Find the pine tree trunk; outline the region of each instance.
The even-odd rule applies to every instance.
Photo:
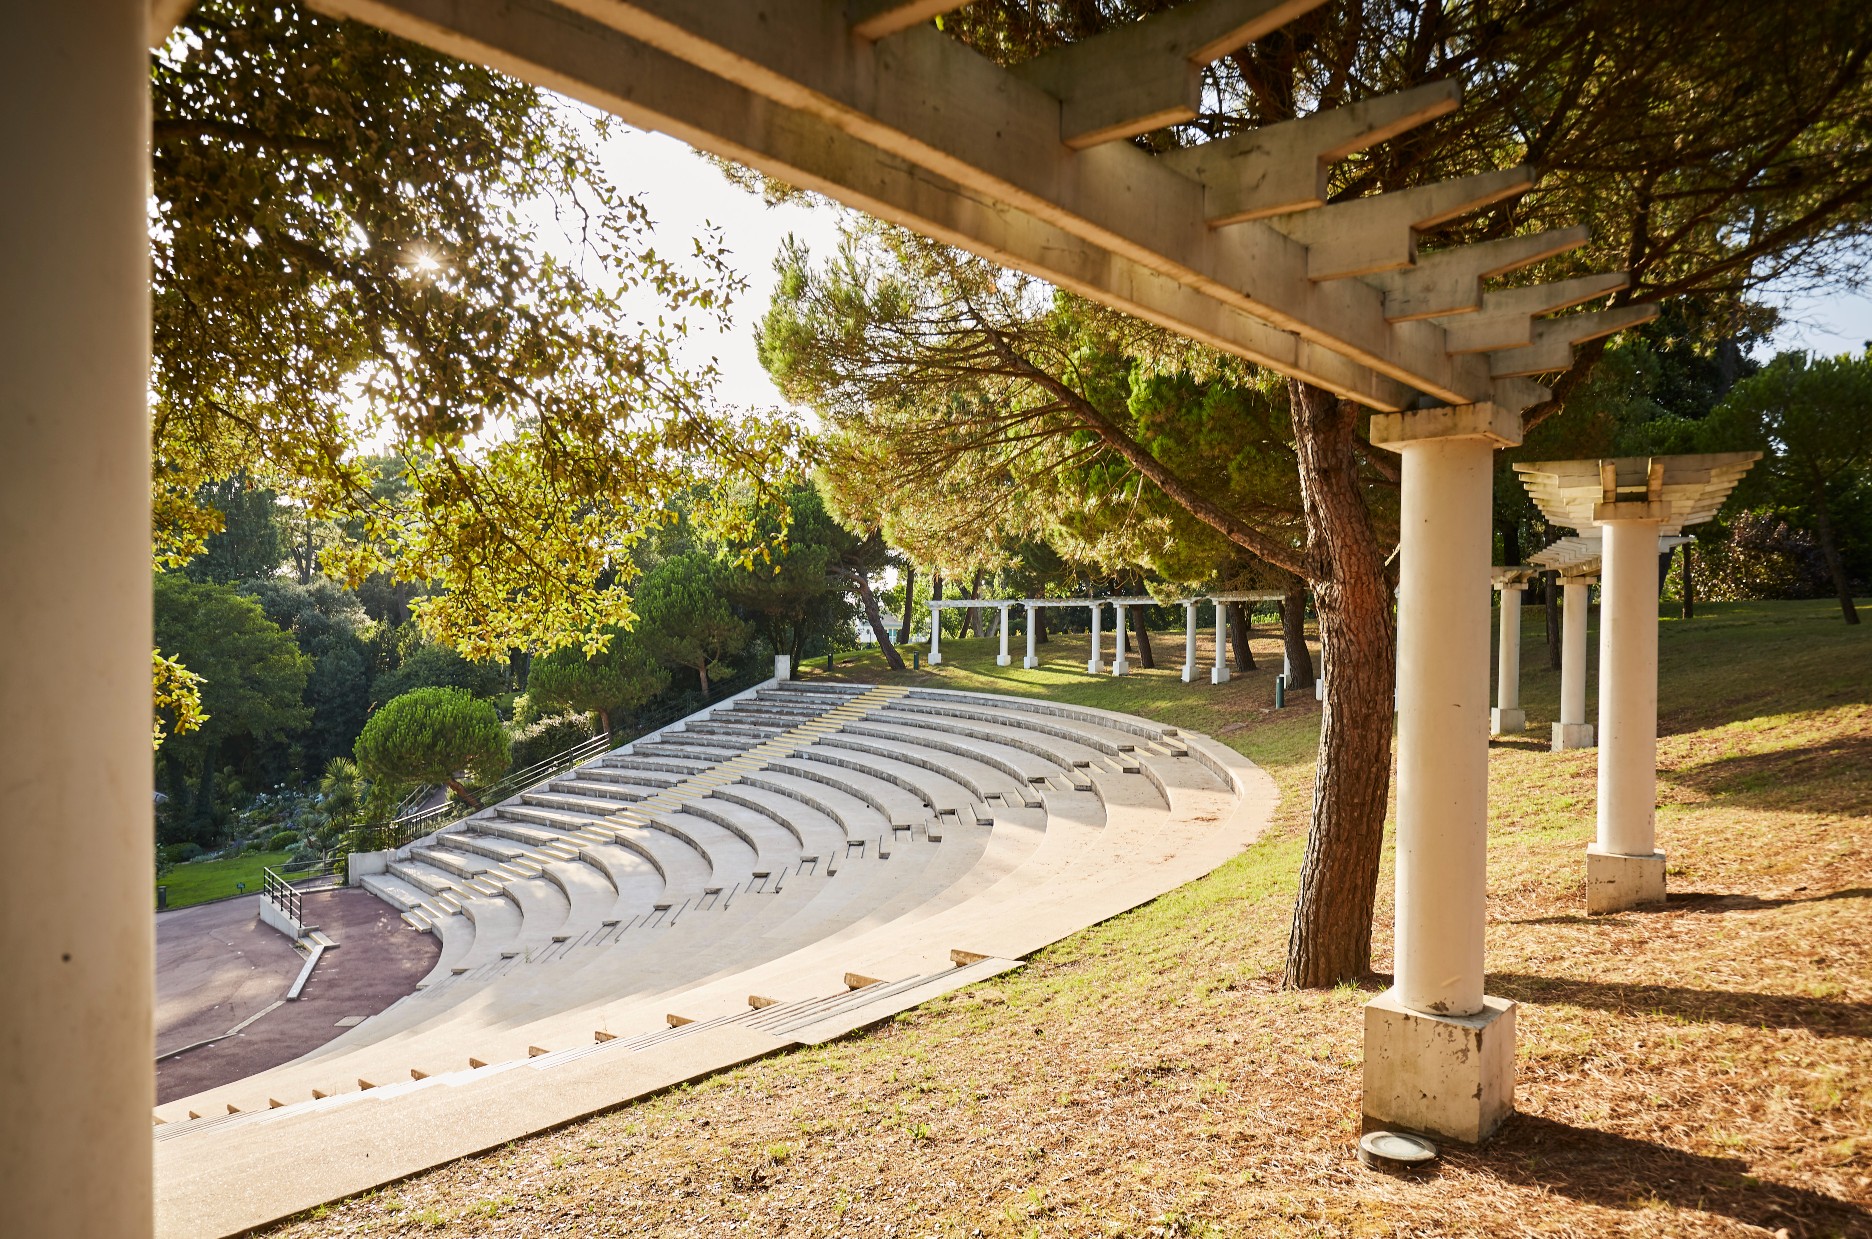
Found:
[[[1856,625],[1860,623],[1824,496],[1823,488],[1816,486],[1815,491],[1815,514],[1816,530],[1826,564],[1833,581],[1842,610],[1844,622],[1849,625]]]
[[[706,662],[697,665],[701,691],[705,701],[709,694],[710,688]]]
[[[1681,617],[1686,620],[1694,619],[1694,583],[1692,543],[1685,543],[1682,547],[1682,584]]]
[[[905,665],[899,653],[891,641],[874,592],[866,575],[861,571],[855,571],[853,575],[866,617],[890,670],[901,671],[905,669]],[[938,613],[932,610],[932,624],[936,621]]]
[[[446,785],[464,801],[477,811],[485,807],[458,779],[451,777],[445,780]]]
[[[1048,643],[1049,639],[1049,631],[1046,619],[1048,609],[1044,607],[1036,607],[1033,612],[1036,623],[1036,634],[1035,639],[1036,645]]]
[[[1143,622],[1139,622],[1135,627],[1139,660],[1140,666],[1146,669],[1155,669],[1156,665],[1147,627]],[[1139,616],[1143,615],[1140,609]]]
[[[1307,553],[1321,631],[1322,652],[1333,668],[1326,685],[1312,816],[1282,983],[1287,987],[1319,988],[1362,977],[1370,972],[1372,923],[1391,764],[1395,677],[1395,643],[1391,594],[1385,574],[1384,556],[1371,525],[1353,447],[1360,410],[1329,392],[1296,381],[1289,384],[1307,536]]]
[[[610,710],[600,709],[598,714],[603,734],[609,739],[613,733],[613,727]]]
[[[1284,653],[1290,672],[1289,691],[1313,688],[1315,676],[1311,655],[1305,636],[1305,607],[1306,587],[1305,582],[1296,577],[1290,579],[1285,588],[1283,599],[1278,605],[1282,629]]]
[[[1247,673],[1256,669],[1250,645],[1250,632],[1247,620],[1247,603],[1238,601],[1227,604],[1227,618],[1233,650],[1233,671]]]
[[[910,642],[913,627],[915,579],[916,575],[914,564],[907,564],[905,579],[904,607],[896,640],[901,644]]]

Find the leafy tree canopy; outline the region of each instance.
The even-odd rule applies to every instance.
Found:
[[[793,435],[784,419],[729,419],[713,400],[714,365],[675,357],[688,315],[722,315],[738,287],[713,236],[678,263],[651,246],[643,204],[615,189],[594,160],[595,121],[529,86],[418,48],[372,28],[316,17],[295,3],[202,0],[153,60],[154,472],[158,562],[175,564],[198,552],[223,521],[197,500],[202,487],[267,461],[265,481],[349,535],[324,553],[327,566],[353,585],[380,571],[437,589],[415,604],[428,631],[476,657],[583,640],[631,618],[630,593],[613,586],[652,513],[700,478],[739,477],[756,486]],[[386,443],[401,462],[400,497],[386,498],[364,443]]]
[[[750,639],[750,625],[735,615],[727,599],[728,567],[702,551],[689,551],[667,559],[645,574],[638,588],[636,604],[643,617],[638,629],[643,647],[660,662],[696,671],[703,694],[709,691],[710,669],[741,651]]]
[[[612,732],[615,713],[639,708],[665,690],[669,682],[668,672],[652,657],[637,634],[614,628],[605,633],[609,640],[603,651],[590,655],[580,648],[563,648],[534,659],[527,680],[528,696],[541,705],[598,715],[605,733]]]
[[[373,782],[391,785],[426,783],[445,785],[472,803],[478,803],[459,779],[464,774],[479,780],[491,780],[505,771],[509,760],[509,740],[493,705],[457,688],[430,687],[416,689],[391,700],[372,715],[356,742],[356,766]]]

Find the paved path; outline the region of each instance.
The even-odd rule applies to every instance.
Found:
[[[387,904],[359,888],[306,895],[304,916],[341,945],[325,952],[300,999],[267,1012],[240,1033],[157,1063],[157,1104],[236,1080],[288,1061],[321,1046],[343,1031],[338,1021],[375,1014],[408,993],[433,966],[441,948],[433,937],[412,931]],[[158,918],[157,1049],[159,1056],[221,1033],[283,998],[304,960],[285,936],[258,921],[256,896],[167,913]]]

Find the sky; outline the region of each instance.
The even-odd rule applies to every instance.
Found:
[[[816,257],[830,253],[835,245],[842,208],[793,204],[773,208],[726,180],[715,167],[677,139],[616,125],[603,150],[613,183],[643,199],[655,224],[658,247],[670,253],[690,253],[690,239],[709,223],[721,228],[735,266],[749,283],[735,310],[732,331],[698,330],[689,347],[697,360],[714,355],[723,370],[718,394],[727,406],[753,410],[784,404],[756,357],[755,334],[774,287],[773,260],[789,232],[805,242]],[[1799,297],[1772,293],[1766,298],[1783,309],[1783,325],[1759,352],[1764,359],[1777,351],[1800,347],[1819,354],[1858,353],[1872,343],[1872,290]]]

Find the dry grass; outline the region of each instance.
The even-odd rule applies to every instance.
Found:
[[[1270,837],[1211,876],[1045,951],[1021,972],[925,1006],[866,1036],[769,1061],[317,1212],[280,1230],[287,1235],[1585,1235],[1872,1234],[1872,637],[1844,628],[1819,604],[1713,607],[1709,618],[1663,626],[1660,840],[1671,857],[1672,898],[1664,909],[1589,920],[1579,914],[1594,791],[1592,752],[1551,755],[1530,737],[1494,749],[1489,990],[1521,1002],[1517,1114],[1486,1150],[1450,1150],[1432,1176],[1402,1180],[1364,1172],[1352,1158],[1359,1098],[1359,989],[1293,995],[1275,990],[1310,784],[1315,707],[1266,714],[1272,675],[1264,671],[1217,690],[1160,672],[1117,684],[1070,671],[1073,641],[1050,643],[1050,668],[996,670],[985,644],[951,643],[943,683],[1045,693],[1130,710],[1216,733],[1273,771],[1285,796]],[[1556,684],[1529,632],[1527,707],[1541,733],[1552,718]],[[1379,906],[1379,967],[1389,960],[1388,872]]]

